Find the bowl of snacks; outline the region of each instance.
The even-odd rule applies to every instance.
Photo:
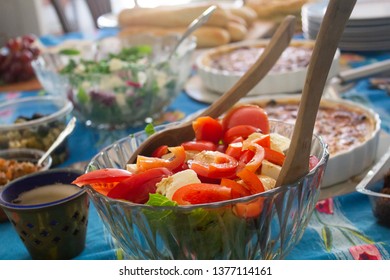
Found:
[[[82,45],[82,48],[57,48],[53,51],[47,51],[32,63],[38,78],[46,90],[54,94],[61,94],[68,97],[74,105],[74,112],[80,120],[91,126],[101,128],[123,128],[137,126],[144,123],[146,118],[156,118],[163,113],[182,89],[191,72],[192,64],[192,54],[196,47],[196,43],[193,37],[186,39],[171,59],[167,59],[170,52],[178,41],[178,36],[174,35],[164,36],[155,36],[144,34],[120,38],[112,37]]]
[[[276,187],[276,179],[283,163],[293,130],[293,125],[268,119],[260,107],[249,105],[232,109],[223,119],[199,118],[193,122],[196,138],[171,148],[168,143],[162,143],[151,156],[139,155],[135,164],[126,164],[129,157],[140,144],[147,138],[148,134],[142,131],[120,140],[105,148],[91,160],[84,174],[72,182],[86,188],[100,216],[119,249],[123,251],[125,258],[134,259],[283,259],[300,239],[307,225],[320,193],[320,185],[328,158],[326,146],[319,136],[313,137],[309,162],[310,172],[295,183]],[[157,131],[174,124],[155,127]]]
[[[63,131],[69,118],[70,118],[73,107],[72,103],[68,100],[59,96],[38,96],[36,97],[28,97],[9,100],[0,104],[0,150],[20,148],[26,148],[37,149],[45,152],[57,138],[59,134]],[[53,165],[57,165],[63,162],[67,159],[68,155],[67,141],[66,140],[52,153]]]
[[[50,155],[45,161],[44,159],[42,166],[38,166],[37,163],[39,159],[45,152],[40,150],[35,149],[21,148],[12,149],[0,150],[0,192],[2,191],[3,187],[13,180],[26,175],[34,173],[38,171],[42,171],[46,170],[50,168],[52,164],[52,159]],[[6,215],[0,207],[0,222],[8,220],[7,219]]]

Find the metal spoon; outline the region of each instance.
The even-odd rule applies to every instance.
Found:
[[[198,17],[190,23],[190,24],[175,46],[172,50],[168,57],[168,60],[172,58],[176,51],[183,41],[197,29],[205,23],[207,22],[212,13],[216,10],[217,6],[213,5],[208,8]]]
[[[74,117],[72,117],[72,118],[69,122],[65,128],[59,135],[57,138],[49,148],[41,157],[38,161],[37,164],[38,167],[42,166],[43,163],[50,154],[61,144],[70,133],[74,130],[76,122],[76,118]]]

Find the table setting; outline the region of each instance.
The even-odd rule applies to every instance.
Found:
[[[0,159],[7,159],[2,150],[31,149],[43,155],[69,122],[75,122],[74,129],[61,139],[62,144],[45,159],[46,167],[9,181],[0,190],[0,204],[6,213],[0,223],[0,260],[60,259],[89,260],[175,259],[390,260],[390,139],[390,48],[368,50],[346,45],[344,27],[348,34],[361,21],[368,25],[375,15],[362,16],[362,3],[351,0],[341,2],[332,0],[302,7],[303,32],[295,32],[296,17],[285,17],[268,38],[233,37],[220,45],[209,45],[201,38],[203,30],[223,24],[224,19],[246,26],[254,17],[245,6],[245,14],[212,4],[209,17],[183,40],[167,26],[148,32],[143,21],[128,10],[116,18],[110,14],[109,26],[104,26],[104,18],[99,21],[101,28],[94,34],[70,33],[62,35],[45,35],[21,40],[36,40],[41,53],[31,60],[33,78],[0,86]],[[76,184],[80,191],[56,202],[38,202],[39,206],[18,205],[20,189],[30,190],[30,180],[39,187],[43,184]],[[204,172],[204,154],[209,155],[207,164],[235,163],[234,172],[226,167],[219,175],[209,168]],[[204,186],[224,188],[195,198],[185,196],[184,189],[191,186],[204,192]],[[213,148],[185,148],[188,141],[213,142]],[[297,70],[285,65],[296,54],[303,55],[296,60],[305,64]],[[251,132],[229,135],[234,127],[245,125]],[[48,254],[42,252],[51,246],[69,249]],[[193,13],[200,15],[209,5],[201,4]],[[15,121],[20,116],[30,116],[38,110],[42,115]],[[142,198],[144,190],[135,189],[139,184],[152,191]],[[255,154],[244,162],[244,150]],[[182,22],[181,32],[195,22]],[[68,234],[82,238],[77,241],[69,241]],[[142,8],[153,16],[158,10]],[[227,65],[241,68],[233,70],[222,69]],[[338,28],[329,27],[339,19]],[[240,109],[249,115],[240,118]],[[123,193],[117,186],[130,188]],[[245,147],[237,154],[236,146]],[[169,6],[163,13],[172,14]],[[219,63],[228,57],[229,64]],[[29,212],[42,216],[35,219]],[[164,130],[172,131],[163,137]]]

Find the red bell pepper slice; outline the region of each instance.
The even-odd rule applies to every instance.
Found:
[[[147,170],[141,173],[134,174],[130,177],[124,180],[119,183],[112,189],[108,192],[107,196],[116,199],[120,199],[142,204],[146,202],[149,198],[149,193],[156,193],[156,184],[166,177],[172,175],[172,172],[166,168],[162,167],[160,168],[155,168]]]
[[[261,181],[255,173],[246,168],[243,168],[243,169],[238,172],[237,171],[237,176],[243,180],[248,187],[252,195],[253,194],[260,193],[265,191],[265,189]]]
[[[109,168],[94,170],[90,172],[84,174],[76,178],[72,183],[80,187],[87,185],[90,185],[93,189],[102,194],[105,195],[120,182],[134,175],[128,171],[123,169]]]
[[[231,189],[232,197],[232,198],[236,198],[243,197],[251,195],[250,191],[245,187],[239,183],[233,180],[226,178],[222,178],[220,184],[221,185],[227,187]]]
[[[169,149],[171,153],[172,151],[173,156],[172,157],[168,159],[164,159],[155,157],[148,157],[139,155],[137,158],[137,162],[136,163],[137,167],[140,171],[144,171],[149,169],[161,167],[164,167],[170,170],[174,170],[182,166],[186,158],[186,156],[185,151],[183,146],[179,146],[175,147],[170,147]]]

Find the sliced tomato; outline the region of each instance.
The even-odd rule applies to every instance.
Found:
[[[236,198],[243,197],[251,195],[250,191],[242,185],[236,181],[226,178],[222,178],[220,184],[221,185],[227,187],[231,189],[232,197],[232,198]]]
[[[265,156],[265,148],[255,143],[253,143],[247,148],[250,150],[254,152],[254,154],[250,161],[245,165],[245,169],[246,168],[253,172],[256,172],[259,167],[260,167]]]
[[[164,167],[170,170],[174,170],[183,165],[184,161],[185,161],[186,157],[185,151],[183,146],[178,146],[174,147],[170,147],[168,148],[170,152],[172,152],[173,156],[171,158],[167,159],[160,158],[154,157],[148,157],[139,155],[137,158],[136,165],[137,163],[137,168],[142,171],[148,170],[153,168]]]
[[[284,154],[272,149],[268,148],[265,147],[264,149],[265,153],[264,158],[269,161],[277,165],[282,166],[284,162],[285,158],[285,156]]]
[[[316,156],[312,155],[309,158],[309,168],[310,170],[314,169],[319,162],[319,160]]]
[[[217,150],[217,145],[214,143],[210,141],[200,140],[197,140],[193,141],[189,141],[182,143],[182,147],[183,146],[185,150],[192,151],[198,151],[200,152],[206,150],[213,151]]]
[[[186,185],[178,189],[172,196],[172,200],[177,202],[180,205],[201,204],[205,203],[209,203],[227,200],[231,199],[232,197],[230,188],[215,184],[196,183],[192,184]]]
[[[200,117],[195,120],[192,124],[195,135],[196,140],[203,140],[210,141],[216,144],[218,144],[221,139],[222,139],[223,135],[223,131],[221,123],[217,120],[207,116],[203,117]]]
[[[213,178],[222,178],[226,177],[228,178],[234,176],[238,165],[238,163],[236,159],[230,156],[220,152],[216,151],[204,151],[195,155],[192,161],[189,162],[189,167],[195,171],[199,175],[204,177]]]
[[[227,112],[222,121],[223,130],[226,131],[231,128],[238,125],[250,125],[254,127],[258,128],[265,134],[269,134],[269,122],[267,113],[260,107],[256,105],[243,105],[237,106],[232,108],[231,110]]]
[[[236,140],[237,138],[241,137],[244,139],[248,138],[248,136],[255,132],[259,132],[259,129],[253,126],[249,125],[238,125],[230,128],[224,133],[223,140],[225,144],[229,144]]]
[[[86,185],[90,185],[93,189],[102,194],[105,195],[120,182],[132,176],[133,174],[126,170],[122,169],[110,168],[94,170],[76,178],[72,183],[80,187]]]
[[[168,146],[166,145],[161,145],[161,146],[155,149],[152,154],[152,157],[156,157],[160,158],[166,154],[167,154],[169,150],[168,151]]]
[[[108,192],[107,196],[116,199],[120,199],[142,204],[146,202],[149,198],[149,193],[156,193],[156,184],[166,177],[172,175],[172,172],[166,168],[162,167],[163,168],[155,168],[144,171],[145,172],[135,174],[119,183],[112,189]]]
[[[234,213],[238,216],[242,218],[253,218],[258,217],[261,213],[263,209],[264,203],[264,198],[258,198],[255,200],[250,202],[244,203],[239,203],[234,206]]]
[[[264,192],[264,187],[261,181],[255,173],[246,168],[243,168],[243,169],[238,172],[237,171],[237,176],[243,180],[248,187],[252,195],[253,194]]]

